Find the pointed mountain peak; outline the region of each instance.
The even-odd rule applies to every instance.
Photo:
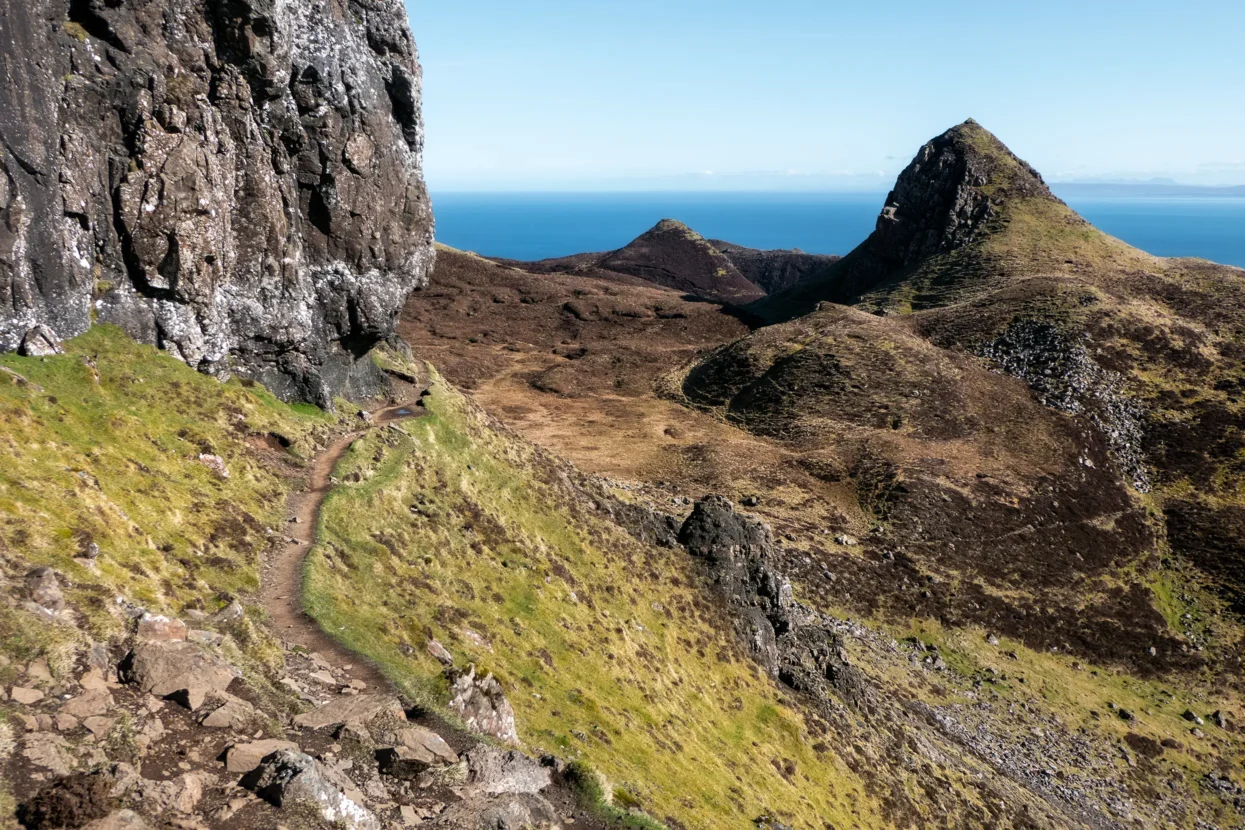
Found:
[[[866,244],[870,252],[889,268],[907,267],[935,254],[955,250],[992,231],[1010,203],[1034,199],[1058,203],[1037,171],[1013,154],[999,139],[971,118],[927,143],[899,177],[878,220],[877,230]]]
[[[788,291],[773,295],[750,309],[770,323],[809,312],[821,300],[852,304],[867,301],[876,309],[916,309],[944,305],[1017,273],[1058,272],[1067,261],[1103,256],[1112,243],[1052,194],[1039,173],[975,120],[969,119],[926,143],[899,176],[877,220],[875,231],[847,257]]]
[[[764,292],[746,278],[726,256],[703,237],[683,223],[672,219],[664,219],[623,248],[608,255],[599,263],[602,268],[646,279],[652,282],[704,298],[733,303],[749,302],[763,296]]]

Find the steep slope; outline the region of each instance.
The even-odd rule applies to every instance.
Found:
[[[791,289],[759,302],[749,309],[770,323],[789,319],[812,310],[817,302],[862,303],[875,310],[916,310],[963,300],[1012,276],[1063,270],[1073,263],[1088,262],[1124,269],[1148,258],[1096,230],[1052,194],[1039,174],[975,121],[969,120],[927,143],[899,177],[869,238],[842,260]]]
[[[705,239],[680,222],[667,218],[620,250],[608,254],[597,263],[600,268],[637,277],[702,298],[737,304],[752,301],[765,293],[746,278],[730,260]]]
[[[194,367],[222,376],[234,372],[260,379],[282,398],[328,404],[338,392],[374,393],[380,380],[362,354],[393,334],[394,318],[409,292],[425,282],[432,260],[432,219],[422,175],[421,75],[404,8],[397,0],[288,3],[237,0],[227,3],[102,2],[98,0],[3,0],[0,4],[0,134],[0,221],[0,349],[14,350],[40,325],[52,341],[80,334],[94,321],[114,323],[142,342],[158,345]]]
[[[1157,259],[1102,234],[1049,194],[1037,174],[971,121],[930,142],[901,176],[873,235],[848,258],[795,289],[756,304],[753,310],[772,317],[788,317],[827,299],[855,302],[860,309],[909,317],[893,324],[940,348],[971,355],[1026,384],[1048,413],[1032,413],[1034,424],[1057,412],[1086,426],[1086,445],[1103,444],[1113,473],[1159,516],[1134,554],[1173,552],[1212,586],[1233,609],[1242,606],[1245,551],[1231,540],[1238,525],[1245,479],[1237,459],[1244,448],[1239,427],[1245,417],[1239,394],[1245,332],[1239,312],[1245,307],[1245,271],[1201,261]],[[751,418],[732,396],[762,382],[770,399],[783,398],[803,418],[813,417],[826,404],[802,392],[814,376],[797,368],[773,369],[765,359],[786,330],[780,327],[723,352],[692,373],[686,390],[693,399],[730,405],[735,419]],[[733,371],[732,394],[725,396],[704,383]],[[825,323],[839,313],[821,312],[802,319],[799,331]],[[850,344],[834,342],[822,359],[829,360]],[[1239,648],[1219,654],[1234,666]],[[821,344],[835,340],[829,332],[820,330]],[[1069,481],[1070,467],[1056,479]]]
[[[822,271],[842,258],[836,255],[809,254],[799,250],[764,250],[751,248],[716,239],[709,243],[728,257],[745,278],[759,287],[768,295],[790,288],[807,278]]]

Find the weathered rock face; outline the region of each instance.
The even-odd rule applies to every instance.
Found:
[[[766,250],[750,248],[714,238],[710,244],[725,255],[746,279],[758,286],[768,295],[791,287],[839,261],[842,257],[835,255],[810,254],[799,250]]]
[[[224,0],[0,0],[0,135],[0,349],[16,349],[32,328],[46,325],[54,337],[76,336],[94,321],[118,324],[138,340],[156,344],[203,371],[254,376],[285,398],[327,403],[336,392],[368,392],[371,362],[359,360],[374,344],[393,335],[395,317],[408,293],[425,282],[433,259],[431,211],[422,175],[421,73],[400,0]]]
[[[737,631],[754,659],[783,684],[806,695],[820,706],[830,706],[836,697],[856,706],[868,706],[869,692],[859,672],[849,664],[832,619],[793,600],[791,583],[776,567],[773,535],[769,527],[756,520],[736,513],[730,501],[720,496],[708,496],[697,503],[680,531],[679,540],[691,555],[705,562],[714,585],[735,617]]]

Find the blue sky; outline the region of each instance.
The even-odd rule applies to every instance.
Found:
[[[433,190],[666,189],[884,189],[926,139],[973,116],[1054,181],[1162,176],[1202,184],[1245,184],[1245,4],[1239,0],[1045,0],[1041,2],[817,0],[407,0],[425,72],[426,172]]]

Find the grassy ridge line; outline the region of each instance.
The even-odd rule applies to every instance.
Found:
[[[641,804],[653,815],[688,828],[750,827],[757,816],[773,813],[798,828],[884,826],[862,783],[781,699],[777,690],[739,651],[727,622],[697,587],[690,561],[674,552],[645,548],[596,515],[589,503],[559,479],[559,470],[528,444],[491,428],[485,416],[445,383],[435,383],[428,417],[357,440],[339,466],[338,477],[347,482],[325,500],[320,541],[308,559],[304,597],[308,610],[327,632],[378,663],[407,693],[434,705],[445,698],[438,667],[422,648],[430,636],[441,640],[459,659],[496,673],[508,690],[527,747],[590,763],[613,783],[608,791],[618,806]]]

